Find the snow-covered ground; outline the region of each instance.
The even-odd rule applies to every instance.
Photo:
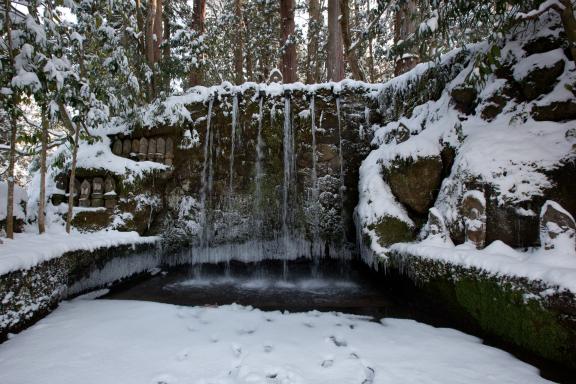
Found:
[[[439,329],[410,320],[386,319],[379,323],[357,316],[321,312],[293,313],[267,312],[234,305],[215,308],[199,307],[180,307],[171,305],[136,301],[78,300],[63,303],[56,311],[33,327],[14,337],[0,346],[0,382],[4,384],[55,383],[62,384],[147,383],[160,384],[192,383],[205,384],[259,383],[339,383],[443,383],[536,383],[545,382],[534,368],[497,349],[482,345],[479,339],[451,329]]]
[[[91,233],[84,233],[74,232],[70,234],[63,232],[53,232],[40,235],[28,232],[22,233],[16,233],[13,240],[2,238],[3,243],[0,247],[0,275],[20,269],[29,269],[42,262],[62,256],[66,252],[82,250],[90,251],[100,248],[117,246],[129,244],[149,244],[158,241],[158,237],[142,237],[136,232],[102,231]]]

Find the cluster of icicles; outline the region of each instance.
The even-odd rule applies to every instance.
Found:
[[[255,173],[254,220],[253,226],[256,238],[244,242],[215,245],[211,244],[211,224],[208,210],[211,205],[210,200],[214,181],[213,158],[214,133],[211,126],[214,96],[209,98],[203,147],[203,163],[201,177],[200,204],[201,231],[199,244],[182,255],[194,264],[209,263],[226,263],[228,266],[231,260],[246,262],[257,262],[266,259],[291,260],[301,257],[307,257],[316,260],[324,255],[326,245],[320,240],[319,217],[314,218],[311,239],[306,239],[303,234],[296,233],[291,226],[293,209],[292,209],[296,170],[295,165],[295,147],[290,94],[287,90],[284,95],[283,148],[283,181],[282,190],[281,233],[273,240],[264,240],[258,237],[263,231],[261,210],[263,169],[263,149],[262,124],[264,116],[264,94],[259,96],[259,107],[257,133]],[[239,112],[239,95],[233,95],[231,141],[229,165],[229,187],[230,201],[234,194],[234,160]],[[310,113],[312,141],[312,198],[317,200],[319,193],[317,171],[317,159],[316,138],[317,130],[315,116],[315,95],[310,95]],[[339,141],[338,150],[340,166],[340,194],[344,194],[344,168],[343,163],[340,100],[337,95],[335,99],[338,118],[338,135]],[[342,256],[341,251],[334,250],[329,254]],[[343,204],[339,207],[343,210]]]

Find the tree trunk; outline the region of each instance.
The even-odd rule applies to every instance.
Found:
[[[576,19],[574,15],[574,9],[572,4],[572,0],[561,0],[562,5],[566,8],[560,13],[561,17],[567,38],[570,44],[570,51],[573,61],[576,61]]]
[[[162,42],[164,45],[161,50],[162,52],[161,57],[164,62],[170,62],[171,51],[170,42],[171,37],[170,18],[171,15],[170,2],[165,0],[164,10],[162,18],[163,30],[163,37]],[[159,73],[158,76],[162,84],[162,88],[166,93],[170,93],[170,76],[165,73]]]
[[[7,238],[13,239],[14,235],[14,211],[13,207],[14,203],[14,174],[16,145],[17,127],[17,119],[13,109],[10,113],[10,118],[11,128],[10,141],[9,164],[7,172],[7,198],[6,221],[6,234]],[[5,21],[10,61],[12,69],[14,67],[13,44],[11,33],[11,20],[10,16],[11,2],[8,0],[4,0],[5,14]],[[18,104],[17,96],[14,94],[12,98],[13,108]]]
[[[206,4],[206,0],[194,0],[193,9],[193,29],[200,35],[204,33],[205,29],[205,20]]]
[[[235,18],[238,28],[235,32],[234,60],[235,82],[237,85],[244,82],[243,67],[243,35],[244,31],[243,24],[243,18],[242,14],[243,8],[243,0],[234,0],[234,10]]]
[[[9,158],[9,164],[7,172],[8,179],[7,192],[6,234],[7,238],[14,239],[14,189],[15,183],[14,178],[15,158],[16,148],[15,148],[17,133],[17,120],[15,114],[10,117],[11,123],[10,147]]]
[[[406,0],[400,4],[400,6],[396,12],[395,19],[394,43],[397,45],[400,42],[405,41],[416,32],[416,27],[415,17],[417,9],[414,0]],[[403,52],[402,56],[397,58],[395,64],[395,76],[398,76],[414,68],[419,62],[419,58],[417,54],[410,52]]]
[[[154,30],[155,32],[154,24],[156,16],[157,8],[157,0],[149,0],[148,2],[147,17],[146,15],[145,36],[146,56],[149,66],[153,67],[154,63]]]
[[[141,0],[136,0],[136,15],[138,28],[138,32],[142,35],[138,38],[139,48],[142,54],[142,55],[146,55],[145,38],[144,31],[145,27],[144,26],[144,22],[142,12],[142,7]]]
[[[59,104],[59,109],[62,121],[65,127],[72,133],[74,133],[74,141],[73,146],[71,170],[69,182],[69,188],[68,207],[66,225],[66,232],[70,234],[71,228],[71,223],[73,215],[75,188],[75,180],[79,135],[80,129],[79,124],[73,124],[66,109],[61,101]]]
[[[166,12],[164,13],[163,20],[163,41],[165,44],[162,50],[162,58],[165,60],[170,58],[170,41],[171,37],[170,18],[168,7],[166,7]]]
[[[319,32],[323,24],[320,1],[318,0],[309,0],[309,19],[307,36],[308,40],[307,50],[308,62],[306,73],[306,81],[308,84],[320,82],[320,61],[318,57],[319,45]]]
[[[282,55],[281,59],[280,68],[283,78],[283,83],[293,83],[297,81],[297,55],[295,42],[293,41],[295,29],[295,19],[294,21],[295,4],[294,0],[280,0],[281,32]]]
[[[146,21],[146,36],[145,40],[146,50],[146,58],[149,66],[153,73],[151,79],[149,100],[153,99],[157,92],[159,83],[158,75],[156,69],[156,65],[161,57],[160,43],[161,44],[163,35],[162,30],[162,12],[163,0],[149,0]]]
[[[370,78],[370,82],[373,83],[375,82],[374,64],[373,47],[372,38],[370,32],[367,32],[370,34],[368,38],[368,49],[369,53],[368,60],[368,64],[369,70],[368,68]],[[367,15],[370,15],[370,1],[367,1]]]
[[[328,0],[328,46],[327,69],[327,76],[329,81],[340,81],[345,77],[344,68],[343,46],[341,29],[339,20],[340,14],[340,0]]]
[[[195,32],[196,30],[197,36],[203,35],[205,30],[205,20],[206,4],[206,0],[194,0],[193,9],[193,14],[192,27]],[[198,64],[193,68],[192,67],[189,77],[189,85],[192,86],[200,85],[203,80],[203,73],[201,69]],[[200,62],[202,58],[200,56],[199,60]]]
[[[156,0],[156,8],[154,24],[154,33],[155,37],[154,46],[154,63],[160,62],[161,58],[161,46],[163,39],[164,35],[163,30],[163,0]]]
[[[360,68],[359,62],[355,50],[350,50],[351,45],[350,26],[350,17],[349,0],[340,0],[341,15],[340,20],[342,34],[342,38],[344,46],[344,50],[346,58],[351,70],[353,79],[363,81],[365,81],[365,77],[363,73]]]
[[[38,210],[38,230],[40,234],[45,233],[45,221],[46,187],[46,179],[47,165],[46,167],[47,151],[49,125],[47,113],[48,113],[46,105],[42,105],[41,109],[42,131],[40,162],[40,174],[41,178],[40,183],[40,192]]]
[[[248,54],[246,57],[246,81],[254,81],[254,55]],[[249,37],[248,31],[250,31],[251,26],[250,22],[249,17],[245,12],[244,15],[244,25],[245,31],[244,29],[246,43],[247,49],[250,53],[252,46]]]

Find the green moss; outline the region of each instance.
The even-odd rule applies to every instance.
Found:
[[[402,242],[408,242],[414,240],[415,235],[412,227],[395,217],[386,216],[380,219],[378,223],[368,226],[368,230],[375,230],[379,239],[378,241],[381,246],[387,246],[391,244]]]
[[[72,225],[82,231],[96,231],[101,230],[109,226],[112,222],[112,214],[108,211],[103,209],[101,210],[89,211],[85,211],[77,212],[74,216],[72,221]]]
[[[496,275],[474,268],[466,268],[458,265],[407,255],[392,253],[388,259],[387,266],[407,273],[421,288],[423,293],[453,317],[475,325],[488,334],[494,335],[545,358],[572,367],[576,367],[576,299],[573,293],[556,289],[542,282],[504,275]],[[545,291],[553,293],[541,295]]]
[[[565,361],[567,356],[572,356],[571,364],[576,367],[576,360],[574,342],[576,338],[576,330],[564,327],[559,320],[560,314],[543,306],[540,300],[533,298],[525,299],[525,294],[522,290],[514,289],[510,283],[502,285],[493,278],[468,278],[457,280],[454,285],[456,299],[478,322],[482,329],[499,336],[549,359],[557,361]]]

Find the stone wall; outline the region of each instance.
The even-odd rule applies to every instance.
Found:
[[[355,84],[334,89],[334,85],[310,86],[269,86],[221,87],[211,91],[201,100],[188,103],[185,107],[191,117],[188,122],[175,124],[156,124],[150,127],[136,127],[130,134],[110,135],[112,153],[136,161],[158,161],[159,154],[136,153],[136,141],[161,139],[171,143],[170,169],[128,183],[119,179],[118,201],[114,216],[131,215],[125,229],[136,230],[143,234],[163,234],[171,247],[189,246],[193,248],[196,261],[217,261],[236,259],[288,258],[320,256],[342,257],[353,253],[355,237],[352,217],[357,201],[358,167],[370,149],[372,133],[369,127],[379,121],[378,104],[373,96],[375,87]],[[111,225],[113,218],[108,215],[104,221],[97,212],[81,212],[82,219],[74,222],[80,228],[91,230]],[[154,206],[139,203],[139,199],[156,202]],[[80,176],[93,172],[79,169]]]
[[[0,342],[6,339],[9,333],[19,332],[49,313],[57,306],[58,302],[67,297],[105,286],[111,283],[138,273],[147,271],[159,265],[161,260],[155,244],[140,244],[138,245],[125,245],[107,248],[101,248],[91,251],[80,251],[68,252],[60,257],[49,260],[27,270],[18,270],[0,276]]]

